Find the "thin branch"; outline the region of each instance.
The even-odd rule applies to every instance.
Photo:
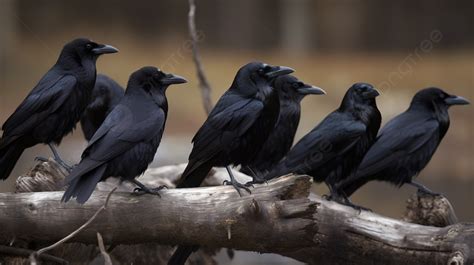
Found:
[[[32,253],[36,252],[35,251],[27,249],[0,245],[0,256],[14,256],[29,257]],[[42,255],[38,255],[38,258],[44,261],[55,262],[53,263],[64,264],[69,264],[66,260],[47,254],[40,254]]]
[[[41,249],[36,252],[31,253],[30,258],[31,264],[37,264],[35,258],[36,256],[40,255],[45,252],[53,249],[63,244],[75,236],[90,225],[97,217],[102,211],[106,210],[109,201],[112,194],[118,187],[114,187],[109,193],[106,198],[106,200],[104,204],[99,208],[91,218],[80,227],[62,239],[51,245],[47,247]]]
[[[97,231],[97,236],[98,244],[99,248],[104,259],[104,264],[107,265],[112,265],[112,261],[110,256],[107,252],[104,245],[103,239],[100,233],[98,232]]]
[[[196,28],[195,19],[195,11],[196,9],[195,0],[189,0],[189,5],[190,7],[188,15],[188,22],[189,32],[192,42],[192,48],[193,60],[195,64],[197,70],[197,74],[199,81],[200,88],[201,88],[203,104],[206,112],[208,114],[210,113],[213,107],[211,96],[211,87],[204,72],[199,53],[198,46],[198,36]]]

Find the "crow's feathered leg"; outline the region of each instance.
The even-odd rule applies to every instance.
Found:
[[[225,185],[232,185],[236,190],[241,197],[242,195],[239,189],[243,189],[245,190],[249,193],[251,194],[251,192],[249,188],[248,188],[244,185],[236,181],[231,170],[229,166],[226,166],[226,169],[230,177],[230,181],[225,180],[223,183]]]
[[[53,144],[49,143],[48,145],[52,152],[54,157],[54,160],[61,166],[69,172],[71,172],[73,168],[73,167],[67,164],[60,156]],[[47,162],[49,160],[45,158],[39,156],[35,158],[35,160],[43,162]]]
[[[353,203],[352,202],[349,198],[342,190],[338,190],[337,185],[335,188],[330,182],[326,182],[327,185],[330,191],[330,195],[325,195],[322,197],[330,201],[334,201],[343,205],[345,205],[354,208],[354,209],[359,211],[359,212],[363,210],[368,211],[372,211],[371,209],[360,206]]]
[[[369,208],[368,208],[354,204],[346,194],[342,191],[338,191],[338,199],[334,200],[337,201],[337,202],[350,207],[354,208],[354,209],[359,211],[359,212],[363,210],[372,212],[373,211]]]
[[[159,191],[163,189],[168,187],[164,185],[156,188],[149,188],[137,180],[135,179],[132,180],[129,180],[129,181],[139,187],[137,188],[135,188],[133,193],[136,195],[151,194],[156,195],[160,197]]]
[[[336,191],[336,190],[333,186],[331,182],[327,179],[324,180],[324,181],[329,190],[330,195],[323,195],[322,198],[328,200],[328,201],[335,200],[337,201],[339,197],[339,195]]]
[[[417,188],[419,192],[425,193],[430,195],[437,196],[441,195],[440,193],[434,192],[425,186],[420,183],[413,181],[411,181],[407,183],[407,184],[411,185]]]

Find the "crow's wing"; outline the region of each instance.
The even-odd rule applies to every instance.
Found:
[[[376,174],[381,171],[399,165],[402,160],[424,160],[429,159],[439,143],[439,124],[436,120],[428,118],[421,120],[408,113],[400,115],[387,124],[382,130],[376,141],[364,158],[357,172],[358,177],[370,176]],[[411,161],[413,164],[417,161]]]
[[[361,122],[355,120],[344,113],[334,112],[329,116],[319,125],[299,141],[289,152],[279,165],[284,167],[277,170],[296,172],[306,172],[315,169],[339,156],[343,156],[349,150],[366,134],[366,125]]]
[[[210,159],[216,155],[222,150],[238,144],[240,137],[253,125],[260,115],[264,107],[263,103],[259,100],[251,99],[236,98],[233,102],[227,101],[228,106],[222,107],[220,103],[216,107],[221,111],[213,111],[205,122],[196,134],[193,139],[194,146],[189,158],[190,161],[197,162],[196,166]]]
[[[129,107],[119,104],[113,110],[107,117],[103,123],[94,135],[82,155],[81,163],[74,168],[73,172],[66,178],[66,183],[101,165],[130,149],[140,142],[145,142],[150,140],[157,135],[162,135],[165,121],[165,113],[161,108],[157,111],[150,112],[145,115],[138,115],[133,113]]]
[[[77,81],[75,77],[71,75],[60,75],[50,71],[45,77],[43,77],[37,85],[17,108],[13,114],[7,119],[2,128],[4,132],[4,136],[12,136],[24,134],[39,124],[51,114],[58,110],[66,101],[75,88]]]

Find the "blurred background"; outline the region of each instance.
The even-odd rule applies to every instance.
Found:
[[[296,68],[295,75],[306,82],[324,88],[329,95],[308,97],[303,101],[302,116],[296,140],[313,128],[322,118],[337,107],[347,88],[355,82],[363,81],[374,84],[384,94],[377,100],[385,122],[406,109],[416,90],[430,86],[440,87],[452,93],[474,100],[474,1],[402,0],[398,1],[356,0],[241,0],[237,1],[203,0],[197,2],[197,23],[202,60],[213,89],[212,94],[214,103],[229,86],[238,68],[252,59]],[[120,48],[119,54],[103,56],[98,61],[98,72],[107,74],[124,86],[131,72],[145,65],[153,65],[188,78],[189,84],[170,88],[167,93],[170,106],[166,131],[153,166],[185,162],[191,149],[190,140],[205,118],[191,54],[187,23],[188,1],[157,0],[76,0],[72,1],[52,0],[0,0],[0,124],[4,122],[45,72],[54,64],[63,45],[74,38],[82,36]],[[451,127],[438,151],[429,165],[419,176],[419,181],[449,198],[462,221],[474,221],[474,144],[473,105],[451,108]],[[402,215],[406,200],[415,190],[408,187],[398,189],[383,183],[372,183],[353,196],[355,201],[379,213],[398,218]],[[59,148],[64,158],[73,163],[77,163],[86,144],[79,129],[66,137]],[[50,156],[49,148],[39,146],[26,151],[12,173],[15,177],[35,165],[34,156]],[[232,264],[265,262],[242,253]],[[12,191],[15,178],[11,177],[7,182],[1,183],[0,191]],[[317,193],[326,193],[326,187],[314,185]]]

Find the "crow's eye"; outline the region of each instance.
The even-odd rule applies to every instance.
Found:
[[[261,68],[258,70],[258,74],[260,75],[263,75],[265,72],[263,68]]]
[[[296,89],[302,86],[302,84],[298,83],[293,83],[292,86],[295,90]]]
[[[440,93],[439,97],[442,99],[446,98],[446,95],[442,93]]]
[[[86,49],[90,50],[91,48],[92,50],[92,44],[88,43],[87,45],[86,43]]]

